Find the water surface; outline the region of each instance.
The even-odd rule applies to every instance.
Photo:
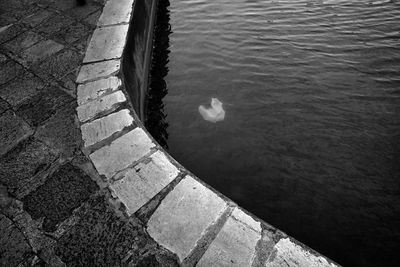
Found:
[[[160,75],[166,79],[153,83],[153,87],[161,84],[162,93],[155,97],[159,112],[152,124],[159,124],[164,131],[152,131],[173,157],[199,177],[256,215],[341,264],[348,266],[400,266],[399,254],[400,242],[400,1],[316,1],[294,0],[278,1],[256,0],[220,0],[216,1],[196,0],[174,0],[161,21],[172,26],[162,26],[166,33],[161,41],[164,51]],[[198,105],[209,105],[212,96],[224,102],[225,120],[215,123],[204,121],[198,112]]]

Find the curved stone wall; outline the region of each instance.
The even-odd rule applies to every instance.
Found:
[[[152,48],[152,36],[157,0],[108,0],[87,49],[77,80],[78,85],[77,96],[78,105],[77,112],[84,144],[82,150],[88,156],[115,199],[123,204],[125,215],[130,216],[135,215],[145,222],[149,235],[162,246],[168,249],[177,255],[183,266],[338,266],[333,262],[240,208],[233,202],[198,179],[166,153],[147,132],[140,119],[144,115],[143,101],[147,88],[147,80]]]

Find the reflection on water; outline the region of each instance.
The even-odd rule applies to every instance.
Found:
[[[170,8],[170,23],[174,32],[165,27],[170,45],[161,64],[160,77],[165,77],[166,83],[159,81],[161,90],[149,96],[157,103],[148,107],[157,119],[146,123],[154,136],[165,146],[167,135],[165,131],[168,122],[168,140],[169,152],[186,167],[208,183],[250,211],[318,251],[347,266],[400,266],[400,163],[400,1],[304,0],[221,0],[217,1],[195,0],[174,0]],[[224,105],[227,115],[224,120],[215,124],[203,120],[198,111],[198,105],[210,102],[210,97],[217,97]]]

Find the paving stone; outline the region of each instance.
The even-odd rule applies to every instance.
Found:
[[[197,266],[201,267],[204,266],[239,266],[237,267],[246,266],[252,266],[252,263],[255,257],[255,248],[259,239],[261,238],[261,231],[255,231],[246,224],[231,217],[230,216],[224,225],[198,263]],[[236,208],[236,215],[248,222],[249,221],[245,214]]]
[[[117,172],[124,169],[150,152],[150,149],[155,146],[155,145],[147,135],[141,128],[135,128],[135,129],[113,141],[110,145],[101,148],[90,155],[92,161],[100,175],[105,175],[109,179]]]
[[[77,111],[78,117],[81,122],[85,122],[93,118],[97,115],[103,113],[107,111],[112,111],[116,109],[122,103],[126,101],[125,96],[122,91],[117,91],[101,98],[84,104],[80,106],[78,106]]]
[[[126,219],[117,216],[115,211],[107,205],[107,201],[104,197],[100,196],[88,201],[77,213],[78,221],[72,229],[64,234],[60,239],[55,250],[62,260],[68,266],[96,266],[100,267],[117,266],[179,266],[174,255],[160,247],[152,240],[148,236],[142,226]]]
[[[62,87],[66,89],[71,93],[75,95],[76,93],[76,83],[75,83],[77,75],[76,72],[73,72],[69,73],[60,79],[59,78],[58,82]]]
[[[14,193],[28,183],[35,180],[35,175],[48,168],[53,161],[55,160],[56,156],[47,146],[33,139],[28,139],[20,144],[1,158],[0,159],[0,182],[5,184],[9,189],[10,193]]]
[[[64,48],[64,46],[51,40],[45,40],[38,43],[23,51],[21,55],[24,61],[25,61],[29,64],[32,64],[36,62],[41,61],[49,56],[50,56],[56,53]]]
[[[66,157],[70,157],[77,153],[80,149],[81,139],[81,134],[75,122],[75,113],[76,103],[73,101],[64,106],[57,110],[56,114],[52,117],[43,125],[37,129],[35,136],[40,140],[41,140],[49,146],[58,151],[62,155]]]
[[[0,213],[0,266],[16,266],[26,257],[33,254],[23,234],[16,226],[13,222],[6,217]]]
[[[80,206],[83,202],[87,200],[91,194],[97,191],[98,187],[94,181],[81,170],[69,163],[61,166],[61,167],[46,180],[46,182],[28,195],[23,198],[24,208],[34,219],[44,218],[43,225],[43,230],[50,232],[56,230],[57,224],[63,221],[72,215],[72,211]]]
[[[321,256],[317,256],[311,253],[300,246],[294,243],[288,238],[281,238],[279,242],[275,244],[273,253],[275,257],[270,257],[267,261],[265,265],[267,267],[290,266],[315,267],[320,266],[333,267],[338,265],[328,262],[325,258]]]
[[[32,3],[29,3],[25,1],[19,1],[23,3],[16,5],[16,2],[13,3],[13,8],[11,13],[13,17],[20,21],[24,18],[31,15],[36,13],[39,9],[40,8],[36,5]]]
[[[98,28],[94,31],[83,61],[85,63],[104,60],[119,58],[122,56],[123,50],[125,46],[126,41],[126,37],[128,29],[128,25],[120,25],[103,28]]]
[[[57,13],[54,13],[54,15],[38,26],[35,30],[49,37],[58,32],[59,32],[65,28],[68,27],[75,22],[75,20],[71,18],[61,15]],[[65,1],[68,2],[73,2],[71,1]]]
[[[75,1],[71,1],[53,0],[39,0],[38,3],[39,6],[53,9],[54,10],[61,12],[67,10],[76,6],[76,2]]]
[[[72,97],[65,93],[57,87],[51,86],[42,90],[42,91],[20,105],[17,111],[17,113],[25,119],[30,125],[37,126],[39,125],[52,116],[63,106],[75,100]]]
[[[255,221],[252,217],[248,215],[239,208],[237,206],[233,211],[231,216],[237,220],[241,222],[252,229],[257,232],[261,232],[261,226],[260,222]]]
[[[118,89],[121,85],[121,80],[117,77],[113,76],[106,79],[103,79],[88,83],[79,85],[77,91],[77,97],[78,105],[81,105],[85,103],[98,98],[106,94],[108,94]]]
[[[14,53],[14,54],[18,54],[22,51],[43,40],[44,40],[44,37],[32,31],[26,31],[15,38],[8,42],[3,45],[6,49]]]
[[[8,110],[9,107],[7,102],[1,99],[0,100],[0,115],[7,110]]]
[[[41,77],[46,78],[53,77],[59,79],[78,68],[80,64],[82,59],[82,55],[75,51],[70,49],[65,49],[57,53],[48,57],[44,60],[32,66],[34,72]]]
[[[225,202],[214,193],[195,180],[191,177],[187,176],[168,194],[151,217],[148,223],[148,234],[160,244],[177,254],[181,261],[188,256],[191,251],[195,246],[198,240],[204,235],[206,228],[218,219],[227,206]]]
[[[115,179],[119,179],[110,186],[110,187],[117,197],[123,202],[127,209],[127,212],[130,216],[151,199],[173,180],[174,180],[179,173],[179,171],[162,152],[158,151],[150,156],[150,160],[146,162],[140,163],[124,172],[116,175]]]
[[[131,15],[133,0],[109,0],[103,9],[102,15],[100,17],[98,23],[99,26],[110,25],[114,24],[129,23]]]
[[[23,70],[22,66],[16,63],[15,61],[11,60],[7,60],[0,63],[0,85],[4,84],[9,81],[20,75],[23,71]]]
[[[20,34],[27,30],[23,25],[18,23],[13,23],[15,24],[11,24],[1,27],[0,30],[0,44],[8,41],[14,38]]]
[[[101,8],[101,6],[97,5],[93,5],[89,3],[83,6],[76,6],[70,9],[65,12],[66,14],[77,19],[83,19],[87,17],[91,14],[95,12]]]
[[[0,97],[4,98],[11,106],[16,107],[17,106],[27,99],[37,94],[45,85],[43,81],[39,78],[33,75],[32,73],[26,71],[22,73],[22,74],[12,81],[4,85],[0,86]]]
[[[106,78],[107,77],[115,74],[119,71],[120,67],[120,60],[107,60],[109,61],[105,61],[97,63],[84,65],[81,68],[77,79],[77,83],[81,83],[91,81],[102,78]]]
[[[92,145],[111,136],[112,135],[122,130],[126,127],[131,126],[134,120],[127,109],[125,109],[120,111],[101,118],[93,121],[94,122],[87,123],[81,126],[82,138],[84,142],[85,147]]]
[[[37,26],[46,20],[50,17],[54,15],[54,13],[47,10],[46,10],[40,9],[42,10],[38,10],[35,14],[32,14],[23,18],[21,22],[33,28]]]
[[[73,23],[67,27],[65,27],[61,30],[53,34],[50,38],[60,43],[62,43],[68,45],[84,37],[88,36],[89,35],[91,30],[86,26],[78,22]]]
[[[21,118],[16,115],[10,110],[3,113],[0,117],[0,126],[1,124],[0,133],[0,155],[4,154],[15,146],[21,141],[31,135],[34,132],[30,128],[27,123],[24,122]]]

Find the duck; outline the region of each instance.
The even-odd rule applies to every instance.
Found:
[[[211,98],[211,107],[209,108],[204,107],[206,106],[201,105],[198,107],[199,113],[200,113],[204,120],[209,121],[213,123],[224,120],[225,116],[225,112],[222,106],[224,104],[216,98]]]

